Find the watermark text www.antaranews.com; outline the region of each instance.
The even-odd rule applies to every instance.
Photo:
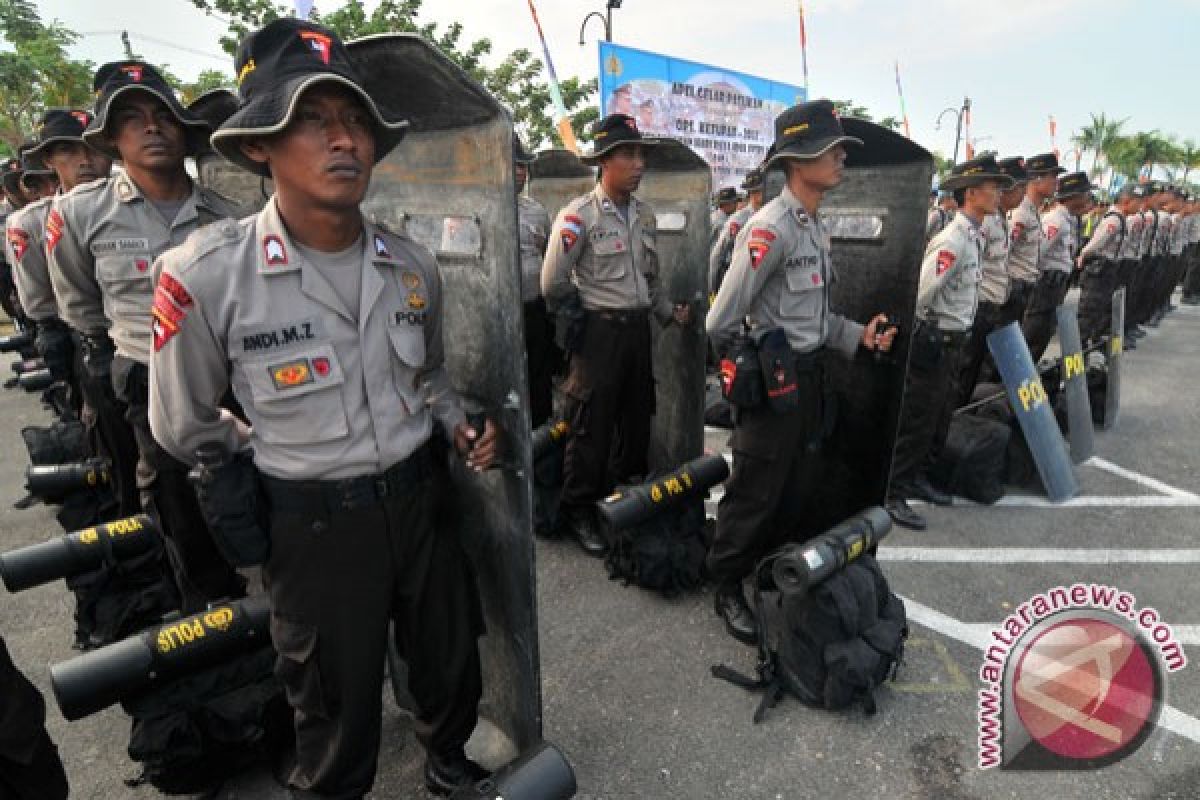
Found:
[[[1165,674],[1179,671],[1187,665],[1186,653],[1154,607],[1139,608],[1133,594],[1107,585],[1078,583],[1045,591],[1023,603],[993,631],[979,675],[984,685],[979,694],[979,767],[1030,770],[1097,768],[1110,764],[1136,751],[1154,728],[1164,701]]]

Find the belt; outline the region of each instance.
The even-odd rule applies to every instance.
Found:
[[[303,513],[332,513],[357,510],[375,505],[387,497],[399,495],[414,488],[416,484],[432,475],[433,461],[431,443],[427,442],[409,456],[381,473],[332,481],[293,481],[262,475],[263,485],[273,507]]]
[[[806,353],[795,353],[795,360],[796,368],[798,372],[814,372],[823,368],[825,360],[825,349],[821,347]]]
[[[588,315],[593,315],[607,321],[622,325],[635,323],[647,319],[648,309],[635,309],[633,310],[602,310],[588,311]]]
[[[917,325],[917,330],[922,333],[929,333],[936,334],[944,345],[954,345],[964,342],[970,335],[970,329],[963,331],[944,331],[939,329],[935,323],[930,323],[924,320],[918,320]]]

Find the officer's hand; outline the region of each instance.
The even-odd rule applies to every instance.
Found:
[[[482,471],[490,467],[496,455],[497,445],[497,431],[491,420],[487,418],[482,437],[466,423],[460,423],[456,428],[454,437],[456,449],[465,459],[467,467],[476,471]]]
[[[893,325],[887,325],[888,317],[884,314],[877,314],[867,325],[863,332],[862,343],[865,348],[872,351],[888,352],[892,347],[898,328]]]
[[[686,326],[691,321],[691,308],[689,303],[675,303],[673,310],[673,318],[676,323],[681,326]]]

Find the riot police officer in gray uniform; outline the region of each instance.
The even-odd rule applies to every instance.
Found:
[[[930,483],[927,474],[945,442],[957,394],[957,383],[962,351],[968,341],[976,314],[984,255],[984,235],[981,228],[985,218],[998,212],[1000,190],[1013,186],[1014,180],[1002,172],[991,155],[956,165],[942,186],[955,192],[959,210],[951,224],[928,243],[922,263],[916,309],[917,324],[913,334],[903,404],[892,469],[887,509],[897,524],[920,530],[926,527],[925,519],[909,506],[906,499],[913,497],[946,506],[952,499]]]
[[[476,720],[481,681],[477,638],[482,631],[481,609],[467,561],[456,535],[439,526],[447,476],[440,438],[450,438],[471,468],[486,469],[495,454],[495,429],[489,421],[483,433],[469,427],[444,365],[442,335],[443,293],[437,263],[426,248],[366,221],[360,210],[374,165],[400,142],[408,123],[384,118],[363,89],[344,46],[329,29],[285,17],[243,39],[236,61],[242,105],[213,136],[213,146],[226,158],[275,182],[276,193],[258,215],[209,227],[160,259],[150,415],[155,435],[175,457],[191,461],[209,447],[234,455],[216,469],[242,488],[261,485],[267,499],[266,532],[256,529],[253,499],[242,512],[249,524],[215,530],[225,541],[270,538],[264,576],[270,595],[272,640],[279,654],[277,672],[294,712],[298,759],[288,779],[295,797],[363,798],[374,781],[381,730],[381,686],[389,622],[395,622],[397,648],[409,667],[409,688],[416,701],[416,734],[427,751],[425,779],[430,790],[445,795],[485,774],[463,752]],[[230,384],[249,417],[249,428],[216,405]],[[238,508],[222,508],[219,519],[236,519]],[[205,508],[225,505],[214,493]]]
[[[522,296],[524,307],[524,319],[531,422],[535,428],[547,421],[552,413],[552,379],[561,362],[561,354],[554,341],[554,325],[541,295],[540,274],[549,236],[551,222],[545,208],[536,200],[524,192],[529,176],[528,166],[534,159],[514,133],[513,142],[514,171],[518,214]]]
[[[824,396],[824,362],[830,351],[850,358],[859,348],[890,350],[896,329],[883,327],[886,316],[878,315],[865,325],[843,317],[829,307],[829,284],[836,277],[830,249],[830,230],[818,211],[823,195],[841,182],[847,144],[862,146],[861,140],[845,135],[830,100],[819,100],[792,107],[775,118],[775,151],[763,169],[779,164],[785,172],[787,184],[782,193],[749,219],[734,247],[733,260],[705,324],[718,355],[728,353],[746,323],[754,336],[786,339],[781,349],[794,363],[798,402],[788,410],[776,411],[767,406],[737,407],[732,444],[734,465],[720,502],[716,535],[706,561],[716,586],[715,608],[731,636],[749,644],[757,640],[756,622],[743,594],[742,582],[762,556],[787,540],[805,538],[805,511],[820,500],[820,447],[826,426]]]
[[[712,296],[716,295],[732,259],[733,248],[739,234],[751,216],[759,211],[763,205],[764,177],[761,169],[754,169],[747,173],[741,188],[747,192],[748,203],[744,207],[736,211],[725,221],[717,238],[710,251],[708,278],[709,291]]]

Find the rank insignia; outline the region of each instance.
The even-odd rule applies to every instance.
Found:
[[[426,305],[426,300],[419,292],[413,291],[409,293],[407,300],[408,305],[411,309],[418,310],[424,309]]]
[[[421,279],[419,275],[413,272],[405,271],[402,275],[402,282],[405,287],[411,290],[420,287],[421,283]]]
[[[940,250],[937,256],[936,269],[936,275],[939,277],[948,271],[954,264],[957,258],[954,252],[947,250]]]
[[[273,382],[276,389],[283,390],[305,385],[314,382],[313,371],[308,358],[302,358],[281,364],[268,367]]]

